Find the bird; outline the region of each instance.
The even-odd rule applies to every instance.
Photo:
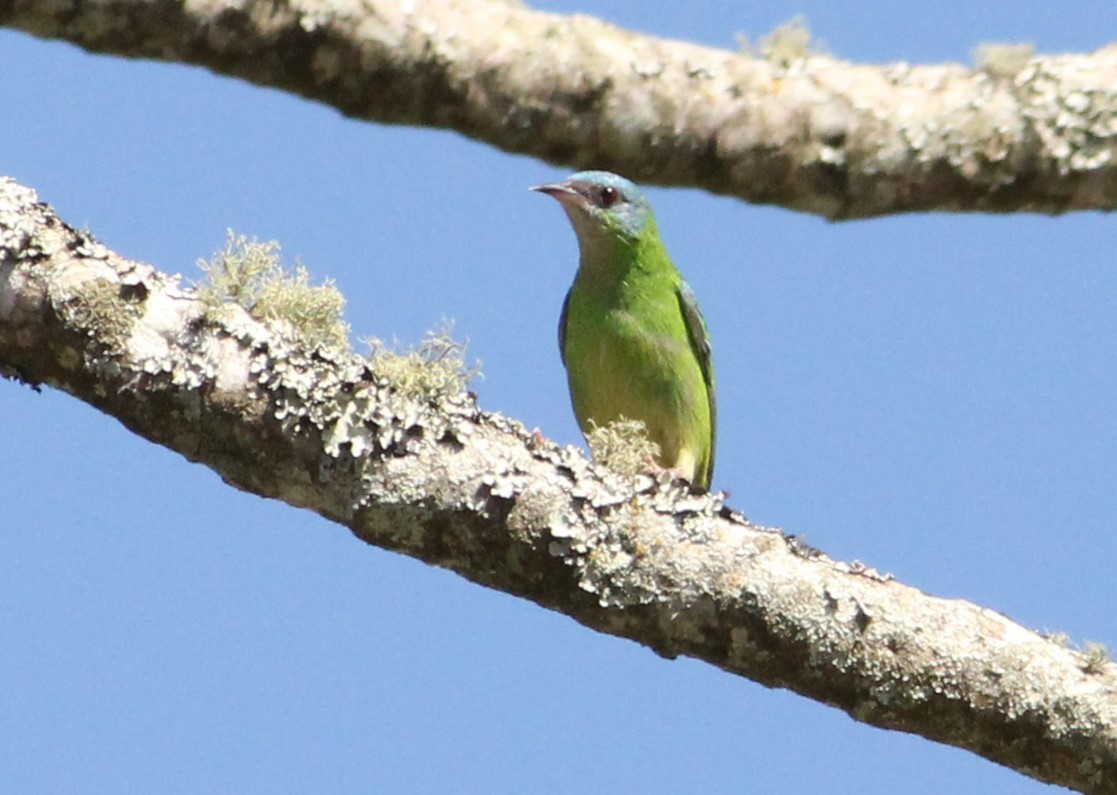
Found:
[[[559,322],[558,339],[575,416],[583,433],[622,419],[640,420],[659,450],[655,465],[683,477],[700,490],[710,489],[715,459],[716,419],[715,380],[708,329],[692,291],[672,261],[660,237],[653,210],[645,194],[632,181],[609,171],[580,171],[562,181],[530,188],[555,198],[564,208],[579,242],[580,259],[573,283],[566,295]]]

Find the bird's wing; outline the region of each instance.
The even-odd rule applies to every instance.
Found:
[[[559,321],[558,330],[558,340],[560,355],[564,365],[566,364],[565,357],[565,346],[566,330],[570,297],[573,288],[570,289],[565,296]]]
[[[708,395],[710,419],[710,437],[711,441],[710,452],[709,471],[713,472],[714,456],[714,441],[716,437],[716,412],[715,379],[712,363],[711,342],[706,324],[698,306],[694,293],[685,281],[680,280],[677,287],[677,296],[683,314],[690,344],[698,359]]]

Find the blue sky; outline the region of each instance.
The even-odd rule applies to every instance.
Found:
[[[859,725],[840,712],[685,660],[665,661],[633,643],[596,634],[561,616],[399,556],[368,547],[319,517],[230,489],[214,473],[132,436],[114,420],[61,394],[0,382],[0,680],[0,790],[7,792],[616,792],[1040,793],[1051,789],[959,750]],[[1090,212],[1061,218],[925,215],[841,224],[688,190],[649,189],[666,242],[697,294],[713,334],[721,421],[716,482],[751,519],[780,526],[841,559],[859,559],[929,593],[972,600],[1036,628],[1117,646],[1112,569],[1117,556],[1117,286],[1112,219]],[[575,240],[558,206],[526,188],[569,171],[436,131],[383,127],[345,119],[329,108],[191,68],[90,56],[70,46],[0,31],[0,170],[33,187],[71,223],[86,226],[118,252],[196,279],[196,262],[222,247],[226,229],[281,242],[285,256],[342,287],[354,334],[414,341],[449,317],[485,367],[478,399],[563,443],[579,443],[555,343],[555,322],[576,261]],[[736,31],[755,39],[800,12],[833,53],[856,62],[965,62],[982,41],[1033,41],[1041,52],[1092,51],[1117,31],[1117,6],[1110,2],[964,2],[862,4],[754,2],[536,4],[561,13],[584,11],[652,34],[732,48]]]

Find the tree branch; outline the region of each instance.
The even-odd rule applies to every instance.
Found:
[[[638,641],[664,656],[688,655],[772,687],[786,688],[845,711],[857,720],[962,747],[1038,779],[1100,794],[1117,788],[1117,666],[1059,646],[995,613],[965,602],[934,598],[863,567],[837,562],[772,529],[756,526],[723,505],[721,495],[695,495],[664,478],[629,481],[591,466],[577,451],[537,439],[515,421],[480,410],[466,393],[421,401],[404,396],[357,355],[307,348],[230,304],[216,312],[174,278],[122,257],[62,221],[26,187],[0,179],[0,375],[61,389],[103,410],[137,433],[213,469],[235,487],[312,510],[348,527],[362,540],[454,570],[466,578],[567,614],[590,628]]]
[[[582,15],[568,18],[531,11],[517,4],[482,0],[366,0],[360,4],[308,0],[186,0],[176,3],[129,0],[97,4],[76,0],[0,0],[0,23],[44,37],[68,40],[95,52],[189,63],[324,102],[351,116],[380,122],[452,129],[510,152],[532,155],[559,164],[611,168],[641,182],[695,186],[754,202],[780,205],[838,219],[927,210],[1058,213],[1117,206],[1117,47],[1088,55],[987,59],[985,69],[958,66],[858,66],[818,54],[773,61],[630,33]]]

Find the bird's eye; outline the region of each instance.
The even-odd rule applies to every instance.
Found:
[[[602,188],[600,196],[602,205],[604,208],[608,208],[615,204],[620,197],[620,195],[616,188],[610,186],[606,186]]]

